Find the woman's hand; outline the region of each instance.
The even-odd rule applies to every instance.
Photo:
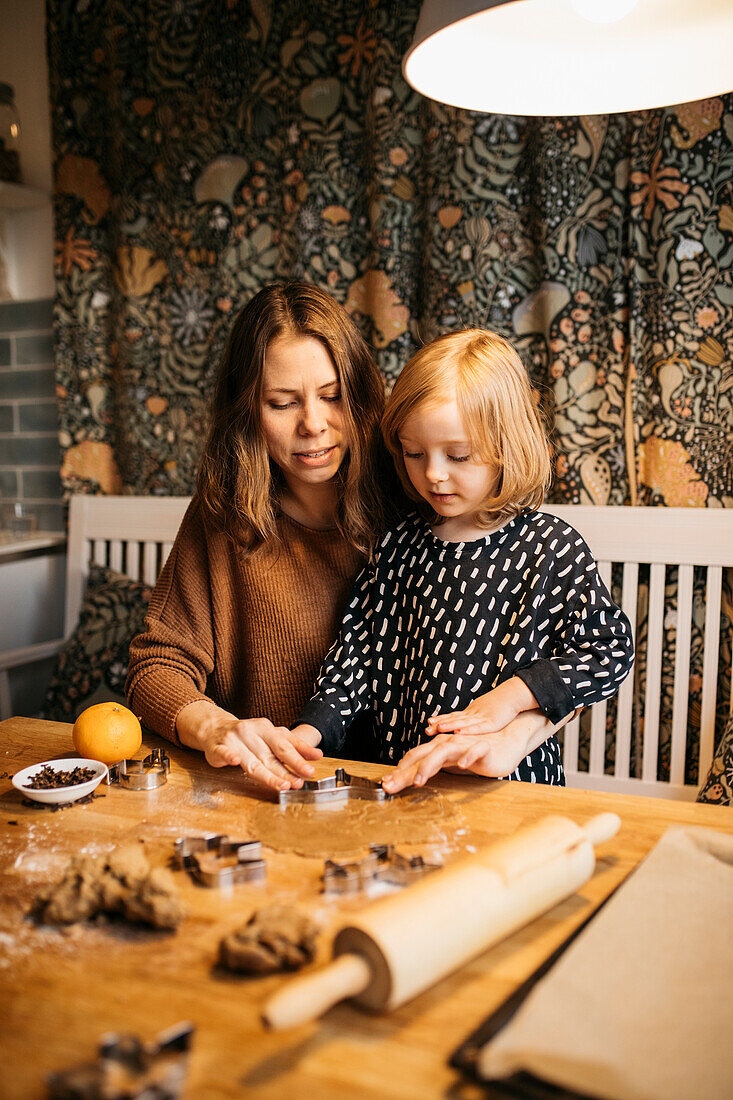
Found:
[[[476,697],[464,710],[435,716],[429,719],[426,728],[426,734],[430,737],[443,733],[465,734],[485,734],[503,731],[522,712],[536,709],[538,705],[534,695],[522,680],[515,676],[506,681],[487,693]]]
[[[538,710],[523,712],[500,731],[486,734],[441,734],[407,752],[394,771],[383,779],[382,784],[387,793],[396,793],[411,785],[422,786],[431,777],[442,769],[460,770],[487,777],[497,777],[509,775],[526,756],[539,746],[572,716],[555,726]]]
[[[207,762],[214,767],[240,766],[247,775],[271,789],[284,790],[302,787],[303,778],[310,777],[315,769],[309,761],[321,758],[323,752],[313,744],[316,737],[303,736],[309,727],[299,727],[301,733],[275,726],[266,718],[240,719],[212,703],[199,700],[182,709],[176,720],[176,728],[182,744],[204,751]]]

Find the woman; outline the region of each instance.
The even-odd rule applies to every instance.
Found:
[[[127,689],[131,707],[149,728],[173,741],[202,751],[213,766],[236,765],[265,785],[279,790],[300,786],[321,752],[287,729],[309,696],[321,661],[335,635],[353,581],[385,523],[381,486],[391,465],[380,460],[379,424],[384,402],[383,380],[353,320],[329,295],[312,285],[292,283],[264,288],[237,315],[220,367],[214,394],[210,429],[200,466],[196,492],[152,596],[145,632],[132,641]]]

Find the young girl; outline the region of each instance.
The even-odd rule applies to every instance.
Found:
[[[418,509],[382,538],[375,556],[358,577],[337,639],[324,660],[315,695],[302,711],[297,731],[331,755],[338,751],[346,729],[360,711],[370,710],[384,763],[397,763],[407,751],[409,764],[430,757],[473,766],[471,770],[535,782],[564,784],[559,743],[545,720],[558,724],[576,709],[613,696],[632,664],[633,646],[629,621],[613,603],[582,537],[564,521],[537,511],[550,475],[547,441],[522,361],[508,342],[489,331],[471,330],[441,337],[418,352],[405,367],[394,386],[381,427],[404,487]],[[427,734],[463,734],[459,759],[423,742]],[[482,753],[481,738],[467,736],[493,734],[504,742],[484,768],[474,766]],[[385,785],[392,790],[423,779],[437,769],[418,765]],[[539,709],[544,719],[522,724],[522,717]]]

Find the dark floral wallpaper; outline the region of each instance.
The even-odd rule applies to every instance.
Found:
[[[557,501],[704,507],[733,507],[733,95],[627,115],[532,119],[469,113],[427,101],[404,84],[400,66],[418,15],[418,0],[249,0],[47,0],[56,184],[56,338],[64,485],[67,491],[185,494],[192,488],[214,365],[235,311],[262,285],[279,277],[300,277],[327,287],[356,316],[390,381],[417,345],[449,327],[491,326],[514,340],[553,419]]]

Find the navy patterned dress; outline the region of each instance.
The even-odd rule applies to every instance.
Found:
[[[463,709],[475,698],[516,674],[528,685],[544,714],[555,723],[575,709],[613,696],[633,664],[633,639],[628,619],[612,601],[585,540],[566,521],[528,508],[500,528],[475,541],[460,543],[443,542],[423,519],[413,513],[383,537],[374,558],[358,576],[338,636],[324,661],[314,695],[298,718],[320,730],[325,754],[337,754],[347,728],[358,714],[370,711],[381,762],[396,763],[406,751],[422,742],[428,716]],[[505,778],[547,783],[564,783],[559,744],[554,734]]]

